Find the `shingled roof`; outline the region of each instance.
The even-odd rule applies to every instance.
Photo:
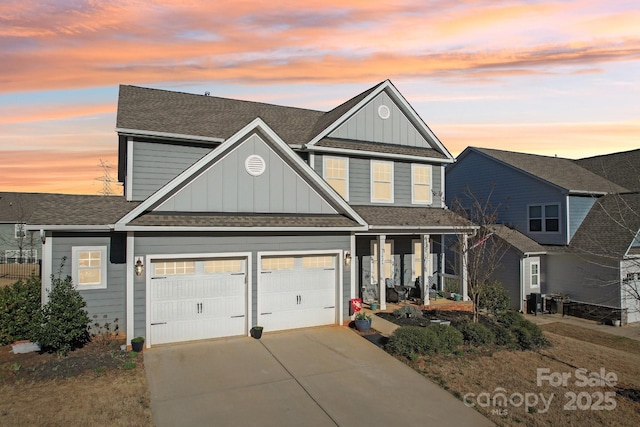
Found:
[[[28,222],[36,208],[38,201],[42,198],[43,194],[35,193],[13,192],[0,192],[0,223],[24,223]]]
[[[596,193],[600,194],[626,192],[627,189],[582,167],[570,159],[514,152],[493,149],[470,147],[470,149],[475,150],[506,164],[521,170],[557,186],[573,192],[588,193]]]
[[[628,193],[607,195],[599,198],[595,203],[576,232],[570,243],[570,248],[581,252],[619,259],[626,254],[640,229],[640,193]]]
[[[442,227],[449,228],[456,227],[465,228],[474,227],[475,225],[466,219],[447,209],[439,208],[417,207],[385,206],[374,206],[362,205],[360,206],[352,206],[361,217],[370,225],[374,227],[431,227],[435,228]]]
[[[182,213],[168,214],[147,213],[131,221],[128,225],[135,226],[207,227],[223,228],[228,227],[267,227],[290,228],[329,227],[339,227],[344,228],[361,226],[358,223],[342,215],[318,215],[254,214],[186,214]]]
[[[128,212],[139,204],[139,202],[127,202],[123,196],[82,195],[58,194],[35,193],[34,198],[34,210],[27,223],[33,225],[106,225],[113,224]]]
[[[632,191],[640,191],[640,149],[628,151],[574,160],[576,164],[613,182]]]
[[[546,248],[515,229],[513,229],[501,224],[494,224],[487,227],[497,236],[519,251],[523,254],[530,253],[541,253],[546,252]]]
[[[447,159],[447,156],[432,148],[415,147],[407,146],[401,146],[388,144],[369,142],[356,141],[350,140],[331,138],[324,138],[316,144],[316,146],[345,149],[374,152],[378,153],[395,154],[407,155],[440,159]]]

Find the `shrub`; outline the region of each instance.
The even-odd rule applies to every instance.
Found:
[[[0,344],[5,345],[20,340],[28,340],[35,341],[41,321],[41,285],[40,278],[32,274],[26,281],[20,280],[13,284],[0,289]]]
[[[483,285],[482,290],[479,296],[479,301],[478,303],[479,307],[487,310],[495,315],[506,311],[509,307],[510,301],[510,297],[508,292],[500,282],[494,282]]]
[[[397,329],[390,337],[386,347],[389,352],[407,357],[414,360],[417,355],[426,355],[440,353],[448,354],[454,351],[463,341],[462,334],[454,328],[442,325],[434,325],[426,327],[412,326],[404,326]]]
[[[89,319],[85,308],[86,304],[82,297],[72,284],[71,277],[68,276],[64,279],[52,277],[52,289],[49,295],[49,301],[43,308],[43,323],[38,332],[37,340],[44,351],[57,353],[65,355],[70,351],[83,346],[90,340],[88,325]]]
[[[411,317],[415,317],[419,318],[423,317],[423,313],[421,310],[414,306],[404,306],[400,308],[393,311],[393,315],[397,318]]]
[[[452,353],[455,349],[463,343],[463,336],[461,332],[455,328],[450,326],[440,325],[434,325],[429,328],[436,330],[435,331],[439,338],[439,342],[436,351],[441,353],[448,354]]]
[[[496,339],[494,332],[488,327],[480,323],[474,323],[468,320],[456,324],[456,327],[462,334],[465,343],[479,346],[495,344]]]
[[[513,345],[522,350],[530,350],[545,347],[550,345],[539,326],[527,320],[519,313],[512,311],[507,311],[497,316],[498,328],[502,325],[509,333],[510,337],[507,345]],[[504,334],[500,339],[506,341]]]

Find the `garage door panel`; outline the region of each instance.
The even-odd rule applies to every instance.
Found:
[[[150,279],[150,288],[151,310],[150,314],[151,344],[157,344],[213,338],[245,334],[247,329],[247,299],[246,260],[242,259],[240,264],[237,260],[201,260],[193,261],[194,267],[189,273],[161,276]],[[243,273],[236,272],[238,265],[242,266]]]
[[[272,256],[269,262],[261,265],[276,266],[286,265],[294,268],[282,269],[276,269],[261,272],[258,294],[258,302],[259,306],[258,321],[267,331],[279,330],[315,326],[336,323],[337,269],[330,267],[336,264],[335,256],[322,255],[317,257],[289,255],[280,261]],[[290,258],[295,258],[295,262],[291,263]]]

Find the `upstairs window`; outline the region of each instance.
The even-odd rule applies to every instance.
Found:
[[[393,162],[383,161],[375,161],[371,160],[371,202],[393,203],[394,199],[393,185],[393,175],[394,173]]]
[[[431,179],[431,167],[427,165],[412,164],[412,204],[432,204]]]
[[[326,182],[339,194],[346,200],[348,200],[348,178],[349,174],[348,167],[348,159],[341,157],[335,157],[325,156],[323,164],[323,176]]]
[[[559,232],[559,204],[551,204],[549,205],[530,205],[528,213],[529,215],[529,232]]]

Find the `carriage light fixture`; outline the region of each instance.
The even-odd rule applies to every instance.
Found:
[[[138,257],[135,264],[135,272],[136,276],[140,276],[142,275],[144,270],[144,266],[141,258],[139,257]]]
[[[344,258],[344,263],[347,267],[351,265],[351,254],[348,250],[347,252],[346,250]]]

